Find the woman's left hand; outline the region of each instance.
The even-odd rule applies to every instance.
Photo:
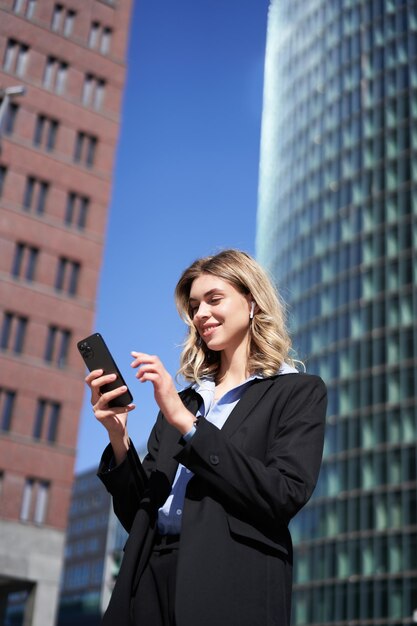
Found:
[[[154,390],[154,397],[160,409],[169,423],[176,428],[183,434],[190,432],[196,417],[184,406],[175,387],[172,377],[167,371],[158,357],[154,355],[132,351],[131,353],[135,360],[130,364],[134,368],[139,368],[136,376],[141,383],[149,381],[153,384]]]

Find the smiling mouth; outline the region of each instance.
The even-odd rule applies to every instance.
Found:
[[[204,337],[205,338],[210,336],[219,326],[220,325],[211,325],[202,329],[202,337]]]

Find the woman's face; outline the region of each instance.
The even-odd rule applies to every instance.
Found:
[[[191,313],[197,332],[210,350],[217,351],[235,349],[248,339],[251,296],[242,294],[230,283],[210,274],[202,274],[192,282],[189,301]]]

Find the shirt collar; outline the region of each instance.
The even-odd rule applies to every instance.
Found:
[[[280,367],[280,368],[278,371],[278,375],[280,375],[292,373],[299,373],[297,369],[294,367],[284,362]]]
[[[192,387],[200,396],[202,399],[204,407],[204,414],[207,414],[213,405],[214,407],[215,383],[213,377],[207,377],[202,379],[201,383],[195,383]],[[259,374],[255,374],[250,376],[244,381],[235,387],[227,391],[216,403],[218,406],[230,403],[235,402],[239,399],[243,392],[245,387],[252,381],[256,379],[260,379],[265,378]]]
[[[214,378],[212,376],[208,376],[203,378],[200,383],[193,383],[192,387],[201,397],[207,410],[214,404],[215,384]],[[226,392],[218,402],[221,404],[238,400],[241,396],[244,390],[243,388],[256,379],[265,379],[264,375],[260,373],[255,373],[247,378],[247,379],[235,387]],[[276,374],[281,375],[292,373],[298,373],[296,369],[286,363],[283,363]]]
[[[213,376],[208,376],[202,379],[201,383],[196,382],[192,385],[192,389],[193,389],[202,396],[202,392],[214,393],[215,386],[215,382]],[[292,373],[298,373],[297,369],[284,362],[281,365],[276,375],[282,375]],[[246,384],[251,381],[257,379],[262,379],[266,377],[260,373],[255,373],[247,378],[247,379],[238,385],[235,389],[241,386]]]
[[[201,395],[204,393],[208,393],[213,394],[215,390],[215,382],[213,377],[207,376],[201,380],[201,384],[197,382],[192,385],[192,387],[195,391]],[[242,386],[255,379],[261,379],[265,377],[261,374],[255,374],[250,376],[244,381],[235,387],[234,390]]]

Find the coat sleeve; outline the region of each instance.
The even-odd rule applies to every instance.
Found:
[[[267,528],[275,527],[277,523],[287,525],[290,520],[310,498],[317,480],[322,457],[327,393],[323,381],[315,376],[299,374],[291,377],[291,382],[284,386],[273,405],[270,420],[271,427],[264,461],[247,454],[215,426],[202,418],[195,434],[176,457],[179,461],[210,485],[226,509]],[[261,402],[255,410],[252,418],[257,419],[256,411],[263,411]],[[271,411],[270,405],[266,410]]]
[[[114,467],[114,456],[110,443],[106,448],[101,458],[97,474],[109,493],[112,495],[114,512],[126,530],[130,532],[136,513],[147,492],[149,478],[156,464],[162,416],[159,415],[149,437],[147,453],[142,462],[132,442],[126,457],[122,463]]]
[[[157,510],[169,493],[165,493],[170,486],[166,481],[166,477],[162,477],[156,470],[161,440],[167,425],[163,414],[159,412],[154,426],[148,440],[146,457],[141,461],[132,442],[126,457],[122,463],[114,467],[114,458],[111,445],[107,446],[100,461],[98,472],[98,476],[102,481],[113,498],[113,506],[116,516],[129,533],[139,507],[148,508],[150,515],[155,514]],[[179,394],[185,406],[197,408],[197,396],[191,388],[187,388]],[[184,443],[178,432],[178,439]]]

